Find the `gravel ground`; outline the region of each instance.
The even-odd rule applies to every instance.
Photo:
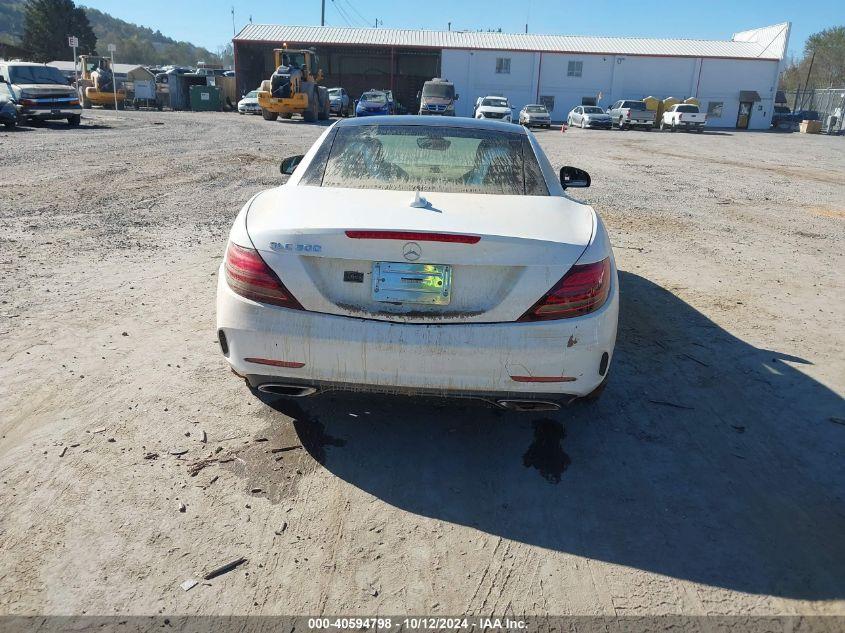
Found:
[[[214,335],[215,274],[235,212],[253,193],[280,183],[279,159],[306,150],[321,126],[220,114],[92,111],[78,130],[60,124],[0,133],[0,335],[0,499],[0,614],[508,613],[513,614],[845,614],[845,313],[842,270],[845,232],[845,139],[793,134],[712,132],[703,135],[581,130],[537,132],[553,163],[585,167],[595,183],[581,194],[606,218],[616,251],[622,285],[620,335],[610,383],[601,401],[550,415],[503,413],[472,403],[362,395],[327,395],[294,402],[258,400],[227,369]],[[235,570],[184,592],[179,583],[241,556],[249,560]]]

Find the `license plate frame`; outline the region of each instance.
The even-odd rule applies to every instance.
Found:
[[[372,297],[374,301],[387,303],[433,305],[448,305],[451,300],[452,278],[452,269],[451,265],[379,261],[372,264]]]

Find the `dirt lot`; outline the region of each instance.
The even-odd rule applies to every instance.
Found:
[[[584,167],[595,184],[582,194],[607,220],[621,273],[622,313],[611,382],[601,401],[550,415],[502,413],[476,403],[329,394],[295,402],[262,402],[226,369],[214,332],[215,277],[231,220],[251,194],[280,183],[279,159],[306,150],[322,127],[231,115],[93,111],[76,131],[59,124],[0,134],[0,336],[0,552],[0,614],[508,613],[513,614],[845,614],[845,282],[845,139],[791,134],[717,132],[701,135],[569,130],[537,133],[554,163]],[[243,555],[249,561],[229,573],[184,592],[179,583]]]

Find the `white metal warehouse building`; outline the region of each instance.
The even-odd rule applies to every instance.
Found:
[[[621,99],[663,98],[697,98],[708,115],[708,126],[765,129],[769,127],[781,68],[787,49],[790,26],[789,22],[736,33],[728,40],[661,39],[471,32],[264,25],[248,24],[233,40],[236,70],[241,91],[251,90],[272,72],[272,49],[286,45],[290,48],[315,48],[328,85],[341,85],[356,97],[367,88],[392,89],[397,98],[413,112],[417,108],[416,94],[424,80],[438,75],[453,81],[460,98],[456,105],[457,115],[470,116],[477,96],[506,95],[517,110],[527,103],[544,103],[551,107],[553,120],[562,122],[573,107],[598,99],[603,108]],[[740,111],[751,116],[739,118]]]

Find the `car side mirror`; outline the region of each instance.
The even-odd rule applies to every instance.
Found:
[[[421,93],[422,92],[418,91],[416,97],[418,99],[422,98],[421,97]]]
[[[591,183],[591,179],[588,173],[581,169],[569,166],[563,166],[560,170],[560,180],[561,184],[564,189],[570,188],[585,188],[589,187]]]
[[[0,75],[0,83],[6,83],[6,81],[3,75]]]
[[[289,175],[293,174],[293,173],[304,157],[304,155],[296,155],[284,159],[280,166],[280,172],[284,175]]]
[[[608,108],[605,111],[605,113],[610,114],[611,110],[612,109]]]

